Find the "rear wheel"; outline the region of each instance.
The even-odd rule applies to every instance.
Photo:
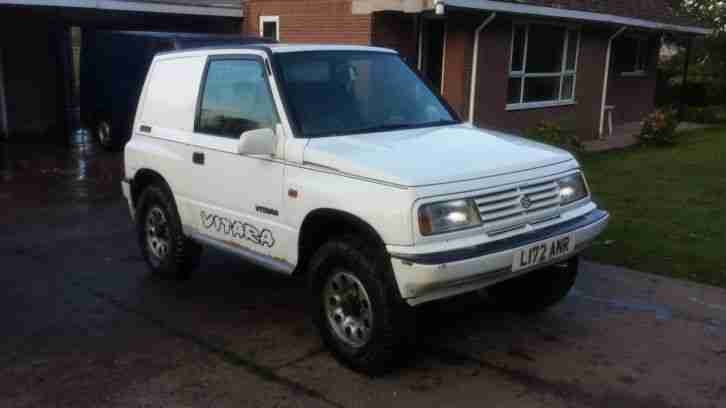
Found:
[[[107,120],[102,120],[97,123],[96,129],[96,134],[98,141],[103,148],[109,150],[113,150],[115,146],[113,142],[113,134],[111,125]]]
[[[98,121],[95,127],[95,136],[99,144],[107,151],[118,151],[122,149],[128,137],[128,133],[125,129],[126,125],[119,120],[112,121],[111,119],[103,119]]]
[[[494,298],[497,303],[509,309],[523,313],[535,313],[543,311],[562,300],[574,285],[579,270],[579,257],[575,257],[565,262],[550,266],[497,284],[487,289],[488,294]]]
[[[137,216],[137,237],[145,260],[153,273],[162,277],[180,279],[187,278],[198,263],[201,253],[201,246],[184,236],[179,216],[171,194],[167,189],[157,185],[151,185],[144,190],[139,199],[136,212]]]
[[[414,328],[412,309],[402,301],[393,282],[386,278],[387,258],[366,243],[354,237],[344,237],[329,241],[318,249],[311,260],[309,272],[312,308],[314,320],[326,345],[340,362],[353,369],[371,376],[380,375],[393,368],[397,351]]]

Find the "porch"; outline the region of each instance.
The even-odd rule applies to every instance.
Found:
[[[634,145],[638,142],[637,135],[640,131],[642,126],[642,122],[636,121],[638,122],[629,122],[614,126],[613,128],[612,135],[604,134],[602,138],[583,142],[584,150],[591,152],[596,152],[623,148]]]
[[[588,152],[597,152],[620,149],[634,145],[638,143],[637,135],[640,131],[642,126],[642,122],[630,122],[614,126],[612,134],[601,139],[592,140],[583,142],[584,150]],[[678,126],[676,132],[683,132],[700,129],[715,127],[715,125],[687,122],[681,122]]]

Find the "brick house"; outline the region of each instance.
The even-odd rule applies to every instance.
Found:
[[[243,33],[272,37],[284,42],[340,43],[382,46],[396,49],[409,64],[416,66],[445,97],[463,118],[483,127],[522,132],[545,119],[559,122],[575,130],[581,139],[593,139],[607,130],[611,118],[615,127],[638,121],[654,108],[657,57],[663,35],[691,38],[708,34],[707,30],[675,16],[667,0],[374,0],[243,0]]]

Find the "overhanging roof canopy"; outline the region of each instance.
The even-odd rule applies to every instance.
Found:
[[[552,7],[518,2],[487,0],[442,0],[434,2],[443,3],[447,6],[470,9],[548,17],[570,19],[584,21],[615,24],[648,29],[706,35],[710,34],[712,30],[696,26],[676,24],[640,18],[617,15],[612,14],[559,7]]]
[[[157,13],[228,17],[234,17],[239,18],[244,17],[240,0],[0,0],[0,5],[37,6],[92,9],[104,11],[124,11]]]

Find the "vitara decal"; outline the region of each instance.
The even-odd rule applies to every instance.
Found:
[[[267,229],[260,229],[250,224],[232,220],[228,218],[208,213],[201,211],[201,218],[203,227],[208,230],[215,230],[219,233],[231,236],[238,239],[245,239],[259,245],[271,248],[275,245],[275,240],[272,233]]]

